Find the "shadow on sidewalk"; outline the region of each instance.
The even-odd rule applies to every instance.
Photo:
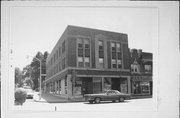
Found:
[[[80,98],[72,99],[65,98],[60,96],[48,93],[43,93],[42,96],[42,100],[43,98],[46,102],[51,103],[64,103],[77,102],[84,102],[85,101],[84,98]]]

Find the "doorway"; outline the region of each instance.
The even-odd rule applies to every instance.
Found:
[[[116,90],[120,91],[120,78],[111,78],[111,85],[112,83],[111,88],[112,90]]]
[[[82,94],[92,94],[93,92],[93,83],[92,78],[88,77],[84,77],[83,79],[82,77]]]

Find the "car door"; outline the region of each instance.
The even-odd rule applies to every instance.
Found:
[[[117,99],[117,96],[115,92],[113,91],[109,91],[107,99],[110,101],[113,100]]]

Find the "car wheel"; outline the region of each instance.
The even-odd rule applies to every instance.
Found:
[[[100,103],[100,98],[95,98],[95,103]]]
[[[124,102],[124,97],[120,97],[119,100],[119,102]]]

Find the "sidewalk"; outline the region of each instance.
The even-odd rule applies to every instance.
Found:
[[[69,99],[62,97],[61,96],[49,93],[42,93],[42,95],[41,99],[39,99],[39,95],[35,95],[33,99],[35,100],[33,101],[40,102],[55,103],[62,103],[77,102],[84,102],[85,100],[83,97],[79,98],[75,98]],[[132,96],[132,99],[139,99],[152,98],[152,96],[142,96],[138,95],[136,96]]]
[[[76,98],[70,99],[64,98],[60,96],[48,93],[42,93],[41,99],[39,99],[39,95],[35,96],[34,97],[34,101],[38,102],[42,102],[55,103],[60,103],[75,102],[84,102],[85,101],[84,98]]]
[[[135,99],[139,99],[152,98],[152,95],[147,95],[149,96],[145,95],[135,95],[130,98]]]

